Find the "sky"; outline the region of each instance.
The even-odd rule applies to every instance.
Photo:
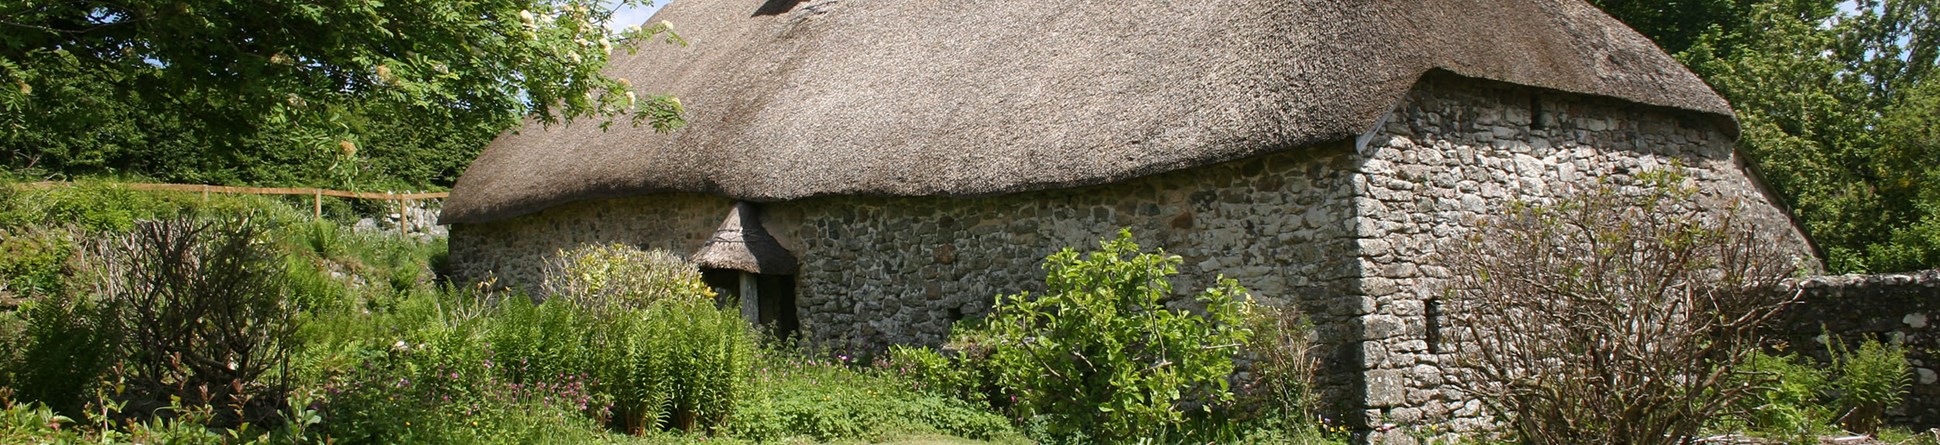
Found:
[[[671,0],[652,0],[652,4],[648,6],[624,6],[617,10],[608,26],[616,30],[631,26],[642,24],[663,6]],[[610,6],[618,1],[607,0]]]

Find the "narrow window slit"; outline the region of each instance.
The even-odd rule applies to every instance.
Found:
[[[1425,302],[1426,341],[1429,353],[1434,354],[1443,354],[1441,329],[1442,305],[1440,299],[1430,299]]]

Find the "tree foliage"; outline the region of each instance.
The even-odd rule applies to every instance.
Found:
[[[1639,32],[1649,37],[1666,51],[1675,54],[1686,50],[1708,34],[1737,34],[1750,24],[1748,11],[1757,0],[1590,0],[1597,6]]]
[[[1683,14],[1667,5],[1653,6],[1640,2],[1601,0],[1596,3],[1669,49],[1734,104],[1742,126],[1741,152],[1750,157],[1826,254],[1829,268],[1839,272],[1882,272],[1940,267],[1940,181],[1934,181],[1940,154],[1933,137],[1940,126],[1940,88],[1930,76],[1940,59],[1940,23],[1935,16],[1940,0],[1789,0],[1719,1],[1736,7],[1709,6],[1700,9],[1729,11],[1727,15]],[[1692,29],[1704,30],[1693,40],[1689,36]]]
[[[13,168],[38,167],[52,172],[149,174],[171,179],[285,182],[293,165],[340,184],[376,168],[384,176],[445,179],[460,165],[438,154],[456,151],[466,161],[488,138],[528,117],[550,124],[580,118],[619,119],[667,130],[680,124],[678,100],[664,96],[639,97],[631,80],[602,74],[611,51],[655,39],[679,42],[666,24],[613,31],[606,26],[614,7],[640,4],[641,0],[605,5],[596,0],[523,0],[267,2],[230,0],[28,1],[0,6],[0,130],[0,158]]]

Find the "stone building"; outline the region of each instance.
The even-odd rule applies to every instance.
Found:
[[[667,134],[622,125],[530,125],[493,143],[459,181],[445,207],[454,268],[460,276],[530,286],[547,256],[584,243],[618,242],[694,255],[723,286],[756,296],[746,309],[764,320],[792,322],[812,342],[862,347],[943,341],[954,321],[986,313],[995,295],[1042,286],[1041,258],[1063,247],[1084,247],[1128,226],[1143,245],[1185,257],[1178,289],[1200,289],[1218,274],[1237,279],[1263,302],[1299,306],[1318,324],[1325,355],[1324,393],[1347,420],[1362,426],[1474,423],[1481,406],[1443,387],[1432,309],[1448,270],[1432,262],[1439,241],[1467,231],[1475,219],[1515,200],[1539,200],[1579,185],[1660,169],[1682,170],[1712,208],[1738,206],[1805,250],[1805,242],[1732,150],[1738,132],[1727,102],[1646,39],[1580,0],[1298,0],[953,2],[922,0],[681,0],[654,18],[674,22],[691,46],[649,45],[635,55],[617,54],[610,71],[650,91],[675,94],[691,112],[688,127]]]

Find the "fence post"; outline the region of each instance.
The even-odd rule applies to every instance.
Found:
[[[322,189],[313,189],[314,197],[314,215],[316,220],[321,220],[321,214],[322,206],[321,201],[322,193]]]
[[[400,228],[400,234],[407,235],[410,233],[410,219],[408,211],[409,211],[409,200],[399,200]]]

